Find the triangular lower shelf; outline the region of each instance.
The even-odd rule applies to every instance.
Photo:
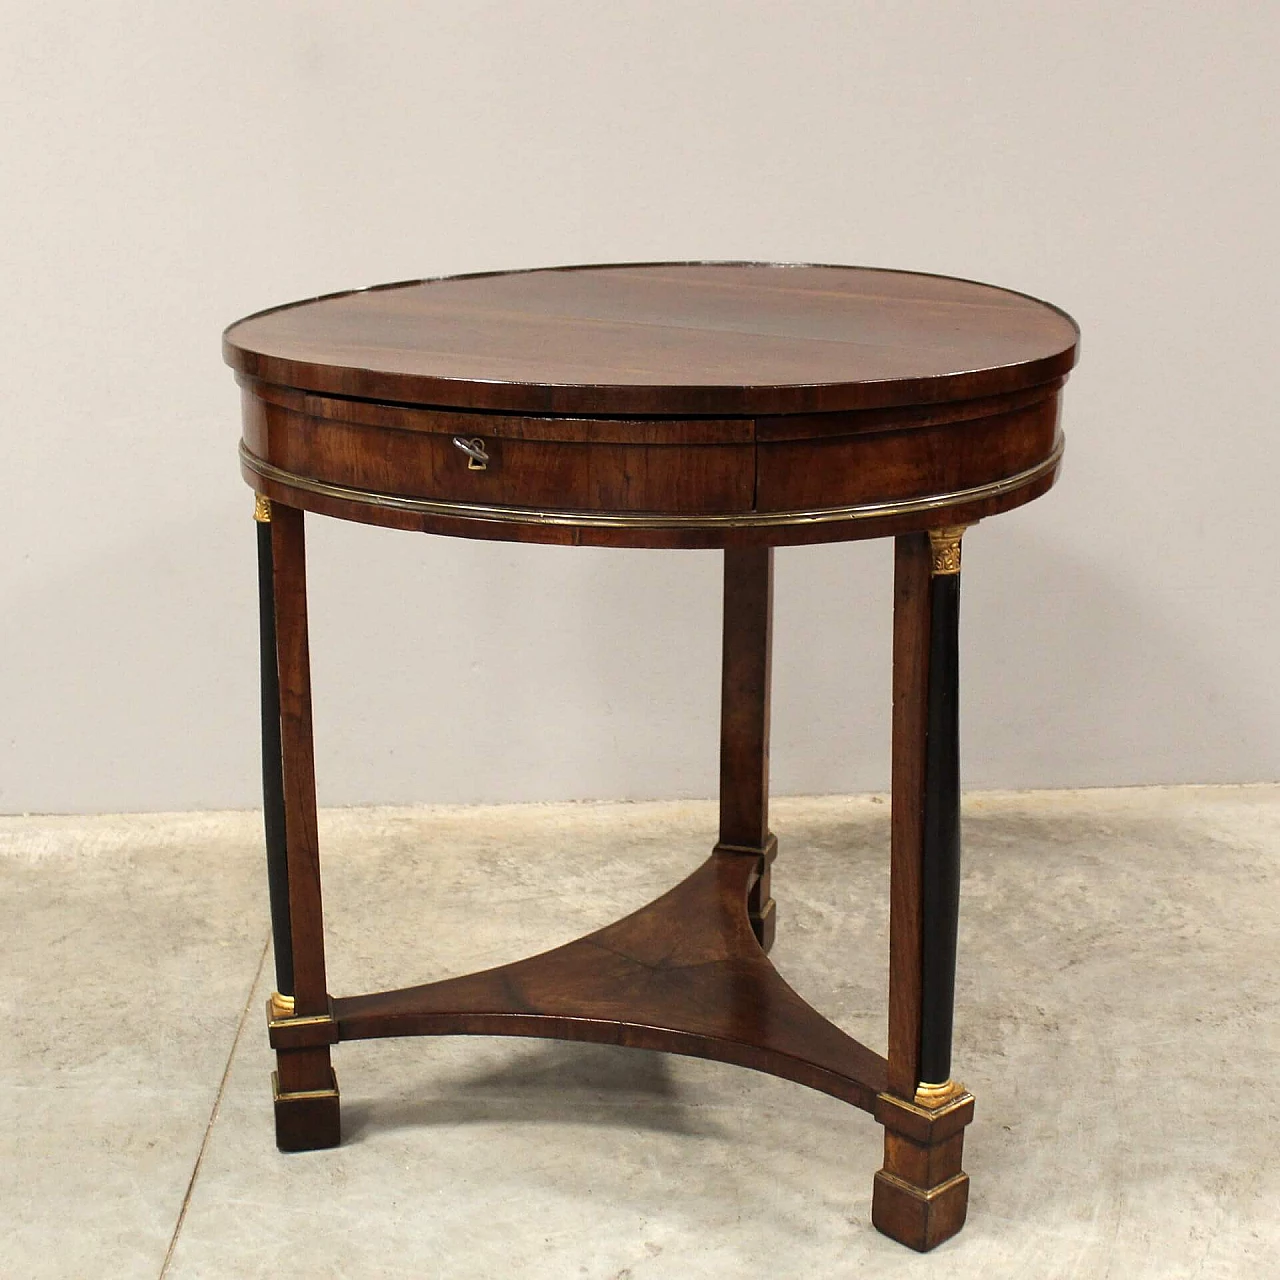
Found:
[[[339,1040],[438,1034],[514,1035],[618,1044],[731,1062],[801,1083],[869,1110],[886,1083],[886,1061],[823,1018],[785,983],[758,944],[747,920],[746,897],[756,860],[738,854],[713,854],[700,868],[660,898],[614,924],[551,951],[493,969],[430,984],[333,1000]]]

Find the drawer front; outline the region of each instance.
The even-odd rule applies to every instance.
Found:
[[[761,441],[758,445],[757,511],[771,512],[889,502],[956,492],[1011,477],[1048,459],[1056,443],[1060,399],[1056,394],[1030,407],[994,416],[908,430],[871,432],[800,440]]]
[[[726,513],[751,510],[755,479],[755,451],[752,443],[634,443],[533,439],[498,435],[503,420],[483,415],[447,415],[462,441],[478,440],[487,460],[480,469],[450,434],[311,416],[244,391],[244,438],[251,453],[288,472],[317,481],[378,493],[446,502],[559,510],[684,513]]]

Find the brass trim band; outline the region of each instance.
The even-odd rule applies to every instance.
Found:
[[[921,1188],[913,1182],[897,1174],[881,1169],[875,1173],[876,1182],[883,1181],[898,1189],[915,1202],[926,1204],[932,1204],[953,1192],[958,1187],[965,1185],[969,1180],[968,1174],[962,1171],[954,1175],[933,1187]]]
[[[334,1083],[330,1088],[324,1089],[296,1091],[289,1092],[280,1089],[278,1071],[271,1072],[273,1098],[275,1103],[330,1098],[339,1099],[339,1092],[335,1076],[331,1073]]]
[[[687,516],[646,513],[559,511],[434,500],[380,493],[312,479],[275,466],[251,453],[242,441],[239,447],[241,462],[252,474],[322,497],[420,514],[488,522],[648,530],[720,528],[757,528],[830,523],[919,514],[960,504],[998,497],[1018,489],[1054,471],[1061,458],[1065,440],[1059,435],[1049,456],[1032,467],[1000,480],[952,492],[900,500],[781,512],[746,512]]]
[[[336,1021],[332,1014],[312,1015],[301,1017],[291,1014],[281,1017],[272,1017],[269,1021],[269,1027],[286,1027],[292,1030],[310,1027],[336,1025]]]

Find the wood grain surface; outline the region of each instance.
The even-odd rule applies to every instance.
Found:
[[[283,504],[369,523],[481,538],[639,547],[749,547],[865,538],[983,518],[1030,500],[1052,485],[1058,467],[1061,390],[1077,351],[1075,322],[1050,305],[1003,289],[944,277],[850,267],[719,263],[584,267],[448,278],[351,292],[276,308],[230,326],[223,347],[243,389],[243,467],[250,484]],[[472,465],[470,446],[484,450],[485,466]]]
[[[1066,373],[1073,365],[1079,331],[1070,317],[1044,302],[992,286],[946,277],[856,267],[678,263],[595,266],[468,276],[391,285],[303,302],[251,316],[231,326],[224,335],[224,357],[239,372],[265,382],[362,399],[540,414],[745,415],[835,411],[973,398],[1033,386]]]
[[[732,854],[714,854],[691,876],[645,908],[602,930],[544,954],[479,973],[406,989],[333,999],[339,1040],[415,1035],[467,1034],[527,1036],[620,1044],[730,1062],[787,1078],[871,1111],[885,1084],[885,1061],[816,1012],[780,978],[753,934],[746,909],[753,860]]]

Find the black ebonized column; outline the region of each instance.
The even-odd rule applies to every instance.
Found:
[[[935,571],[930,583],[930,628],[922,865],[921,929],[922,933],[921,1020],[919,1075],[921,1082],[940,1084],[950,1079],[960,877],[960,813],[958,703],[959,664],[958,653],[960,573]]]
[[[260,630],[262,769],[264,820],[269,896],[277,992],[291,997],[294,991],[293,955],[286,845],[286,836],[274,591],[274,567],[269,507],[260,499],[255,516],[257,524]]]

